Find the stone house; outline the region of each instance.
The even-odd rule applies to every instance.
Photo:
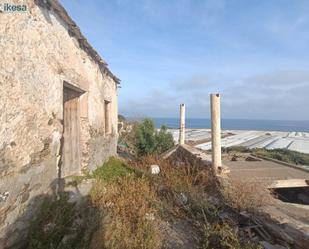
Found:
[[[28,222],[34,216],[37,205],[36,197],[49,193],[57,188],[58,180],[73,175],[80,174],[83,169],[93,170],[100,165],[109,157],[116,154],[117,140],[117,89],[119,81],[108,68],[106,63],[92,47],[81,33],[77,26],[57,0],[11,0],[11,4],[24,4],[19,10],[7,12],[2,9],[0,13],[0,46],[1,50],[0,65],[0,88],[1,92],[0,105],[0,248],[5,248],[14,244],[17,239],[24,237]]]

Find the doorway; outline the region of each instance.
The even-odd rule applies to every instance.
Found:
[[[80,174],[81,170],[80,160],[81,162],[80,153],[80,113],[79,98],[83,91],[67,84],[65,84],[63,90],[63,136],[62,155],[60,173],[61,177],[72,176],[70,175]]]

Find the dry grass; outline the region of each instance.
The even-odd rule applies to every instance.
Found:
[[[122,249],[126,248],[135,249],[152,249],[161,248],[162,235],[158,227],[159,218],[157,215],[156,207],[159,202],[155,192],[151,188],[148,181],[144,177],[137,178],[132,175],[120,178],[114,182],[106,183],[98,180],[91,194],[91,198],[95,206],[103,210],[104,214],[100,231],[95,235],[96,247],[98,249],[98,243],[104,244],[104,248],[117,249]],[[153,221],[152,217],[156,218]]]
[[[159,197],[166,206],[163,207],[163,216],[174,217],[189,219],[193,221],[200,237],[200,248],[207,249],[258,249],[262,248],[255,243],[245,242],[240,242],[238,231],[238,227],[234,227],[225,223],[222,223],[218,215],[224,207],[219,204],[219,206],[209,202],[208,199],[211,196],[222,197],[219,192],[219,184],[212,173],[207,169],[195,164],[186,163],[181,166],[177,166],[172,162],[151,157],[141,158],[135,165],[141,171],[151,164],[158,164],[162,172],[156,178],[152,176],[154,188],[156,189]],[[263,203],[266,201],[265,195],[253,195],[254,191],[259,190],[258,193],[262,193],[261,186],[250,185],[250,187],[238,184],[227,190],[233,190],[232,193],[236,194],[238,199],[234,199],[230,192],[228,196],[234,204],[238,204],[240,208],[245,207],[239,205],[245,205],[249,207],[256,206],[256,202]],[[183,193],[188,199],[186,203],[178,201]],[[250,197],[248,204],[242,200]],[[242,194],[237,193],[240,190]]]
[[[159,184],[163,185],[168,188],[175,190],[184,192],[192,190],[192,188],[203,190],[209,186],[209,173],[206,169],[201,167],[197,165],[191,165],[187,163],[182,166],[177,166],[170,161],[151,156],[146,156],[148,157],[143,157],[131,163],[133,167],[141,171],[146,175],[149,175],[149,166],[155,164],[159,165],[161,171],[159,175],[155,179]]]
[[[221,192],[223,197],[226,202],[226,204],[239,211],[246,210],[252,212],[256,212],[259,207],[270,204],[272,201],[272,197],[270,193],[267,189],[266,186],[258,182],[251,182],[242,180],[234,180],[230,179],[228,183],[224,186],[222,186],[222,190]]]
[[[132,163],[133,167],[137,168],[138,170],[143,171],[159,197],[161,201],[161,215],[166,218],[171,217],[184,217],[190,214],[196,213],[197,206],[208,206],[206,191],[211,188],[210,180],[211,178],[208,171],[204,168],[202,168],[197,165],[191,165],[188,163],[182,166],[177,166],[169,161],[156,158],[157,157],[148,156],[147,157],[143,157]],[[161,171],[159,175],[151,175],[148,171],[149,165],[153,164],[156,164],[160,166]]]
[[[104,211],[101,228],[96,234],[93,240],[95,243],[92,248],[123,249],[123,248],[138,249],[142,248],[157,249],[161,248],[168,236],[160,231],[161,225],[166,221],[171,221],[179,219],[190,219],[196,230],[196,236],[200,236],[200,244],[201,248],[209,249],[214,248],[223,249],[260,248],[254,244],[240,242],[237,228],[221,222],[218,214],[224,207],[208,202],[209,196],[216,194],[218,198],[223,197],[227,205],[237,210],[254,210],[269,200],[263,187],[256,184],[240,182],[231,182],[219,193],[218,184],[211,172],[202,167],[188,163],[178,166],[173,162],[156,158],[150,155],[128,163],[130,168],[128,175],[119,177],[112,181],[103,181],[99,179],[93,189],[91,196],[94,205]],[[161,172],[157,175],[152,175],[149,167],[154,164],[159,165]]]
[[[204,235],[203,240],[201,244],[201,248],[204,249],[263,249],[263,247],[254,243],[247,242],[243,243],[240,242],[237,230],[233,227],[227,224],[218,224],[220,223],[206,224],[205,222],[204,229]]]
[[[94,172],[84,177],[97,179],[91,191],[89,207],[95,211],[95,216],[90,215],[82,225],[81,230],[76,236],[76,240],[59,248],[131,249],[162,249],[166,241],[172,241],[176,238],[162,233],[163,228],[168,226],[166,220],[171,224],[175,221],[187,221],[184,234],[180,237],[198,238],[201,248],[208,249],[222,249],[259,248],[254,245],[240,243],[237,226],[228,226],[219,218],[219,214],[225,207],[222,203],[216,204],[210,199],[225,200],[227,205],[239,210],[250,209],[255,209],[267,201],[267,196],[261,186],[256,184],[236,182],[230,182],[223,190],[221,194],[218,190],[218,184],[213,175],[206,168],[196,164],[185,163],[181,164],[149,156],[127,163],[117,158],[112,158]],[[32,248],[53,248],[55,242],[60,241],[68,231],[74,230],[71,226],[76,217],[74,209],[63,199],[64,203],[60,202],[55,206],[44,208],[44,214],[33,232]],[[49,216],[53,218],[57,229],[52,230],[50,234],[45,235],[41,233],[42,223],[47,222],[46,210]],[[153,163],[160,166],[161,173],[153,176],[150,172],[150,167]],[[93,223],[98,225],[94,229],[89,229]]]

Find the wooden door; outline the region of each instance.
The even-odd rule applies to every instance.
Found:
[[[63,139],[64,137],[63,144],[62,153],[61,176],[63,177],[81,173],[80,172],[80,126],[79,103],[79,97],[80,93],[76,91],[66,87],[64,87],[63,100],[64,128]]]

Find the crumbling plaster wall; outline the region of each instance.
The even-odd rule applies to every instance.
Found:
[[[65,25],[54,13],[36,5],[33,0],[21,1],[28,6],[27,13],[0,13],[0,46],[1,50],[0,65],[0,89],[1,93],[0,104],[0,248],[10,245],[24,236],[27,225],[40,201],[38,197],[50,192],[57,180],[57,168],[60,157],[60,141],[63,129],[63,81],[67,82],[87,92],[80,98],[81,106],[81,128],[82,166],[92,169],[101,164],[108,156],[116,154],[117,128],[117,87],[114,81],[110,76],[102,74],[97,64],[80,48],[76,39],[69,35]],[[112,133],[108,135],[104,134],[104,99],[111,100]],[[9,1],[13,3],[19,1]]]

